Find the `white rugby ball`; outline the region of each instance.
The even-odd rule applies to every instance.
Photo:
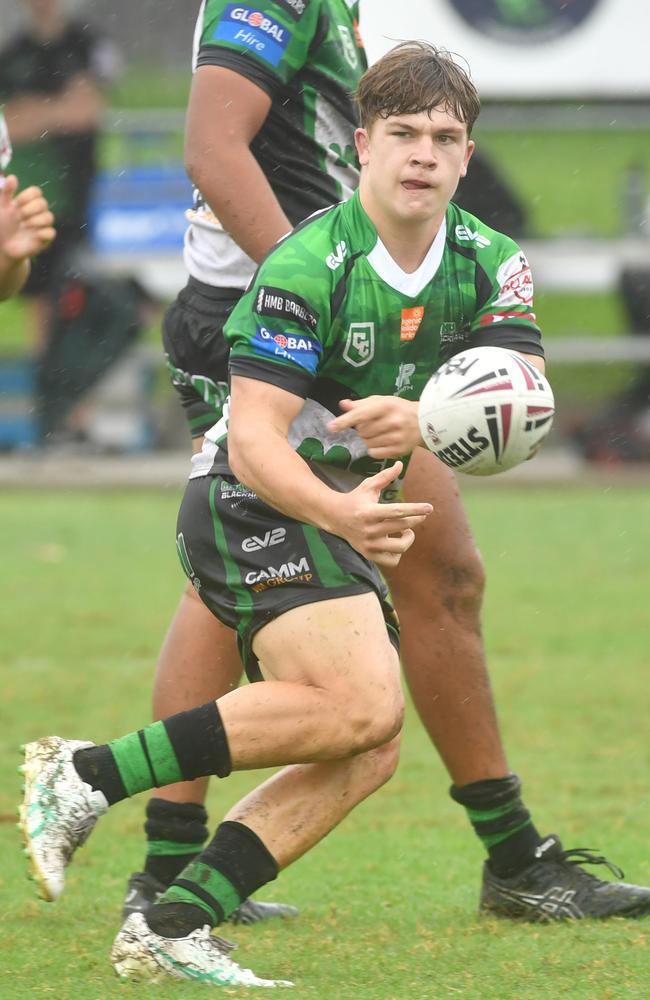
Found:
[[[418,414],[421,434],[426,445],[444,464],[457,471],[479,476],[493,475],[516,466],[531,457],[551,429],[554,413],[554,396],[547,379],[531,364],[513,351],[487,346],[469,349],[456,355],[441,365],[427,383],[420,398]]]

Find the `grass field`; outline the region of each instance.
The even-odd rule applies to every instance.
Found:
[[[51,492],[41,487],[29,492],[7,492],[2,498],[4,593],[0,616],[4,653],[0,796],[1,899],[0,996],[5,1000],[52,997],[57,1000],[205,996],[205,987],[171,983],[155,988],[118,983],[107,961],[128,873],[142,865],[142,798],[116,806],[71,867],[66,894],[57,905],[40,904],[26,879],[13,812],[19,793],[17,744],[51,732],[103,741],[148,720],[150,681],[158,647],[183,582],[172,542],[178,495],[174,490],[124,493]],[[558,831],[567,846],[594,846],[623,866],[630,879],[650,884],[648,781],[648,623],[650,504],[647,492],[632,489],[516,488],[472,483],[465,496],[489,571],[485,636],[512,766],[525,778],[526,799],[542,832]],[[650,996],[650,920],[552,927],[521,926],[478,920],[475,916],[482,854],[460,808],[447,797],[447,779],[411,710],[407,719],[403,759],[396,777],[326,841],[260,895],[299,904],[303,917],[290,925],[233,930],[243,962],[262,975],[293,978],[295,1000],[409,1000],[461,997],[477,1000],[626,1000]],[[250,773],[211,788],[211,819],[258,780]]]

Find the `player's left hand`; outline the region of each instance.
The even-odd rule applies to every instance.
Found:
[[[17,181],[14,175],[5,178],[5,183],[0,195],[0,251],[8,259],[18,261],[34,256],[41,252],[51,243],[55,236],[54,217],[39,187],[32,186],[16,194]]]
[[[353,426],[366,443],[370,457],[377,459],[393,458],[409,454],[419,445],[423,445],[418,422],[418,403],[397,397],[375,395],[357,400],[343,399],[339,404],[344,413],[329,423],[328,430],[337,433]]]

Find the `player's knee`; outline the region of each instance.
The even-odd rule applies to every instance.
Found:
[[[396,772],[400,756],[401,736],[399,734],[389,741],[371,752],[374,783],[375,790],[382,786],[390,780]]]
[[[367,698],[354,708],[347,708],[347,733],[350,753],[355,754],[363,753],[383,746],[393,740],[401,731],[404,715],[404,701],[401,692],[395,692],[394,694],[380,698]]]

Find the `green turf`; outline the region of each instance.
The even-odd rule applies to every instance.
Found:
[[[101,824],[70,870],[67,892],[56,906],[39,903],[26,880],[12,813],[18,794],[16,744],[48,732],[103,741],[147,721],[152,664],[183,582],[172,543],[178,496],[175,490],[105,494],[37,488],[30,492],[6,492],[2,498],[4,596],[0,611],[3,658],[2,769],[0,781],[0,921],[0,997],[15,1000],[53,996],[58,1000],[205,996],[205,987],[170,983],[153,989],[117,983],[107,960],[128,873],[141,865],[142,799],[119,805]],[[648,492],[623,488],[505,489],[498,484],[471,483],[465,494],[489,573],[485,631],[511,763],[525,778],[526,799],[542,831],[556,830],[569,846],[596,846],[623,866],[631,879],[649,883],[648,829],[647,648],[650,530]],[[598,1000],[648,998],[650,920],[542,928],[476,921],[481,851],[461,811],[446,795],[448,781],[412,711],[408,714],[402,764],[393,782],[357,810],[329,839],[261,894],[266,898],[288,899],[303,909],[297,924],[233,931],[243,962],[261,974],[295,979],[297,1000],[412,1000],[460,997],[476,1000]],[[248,773],[213,787],[210,800],[212,819],[257,780]]]

